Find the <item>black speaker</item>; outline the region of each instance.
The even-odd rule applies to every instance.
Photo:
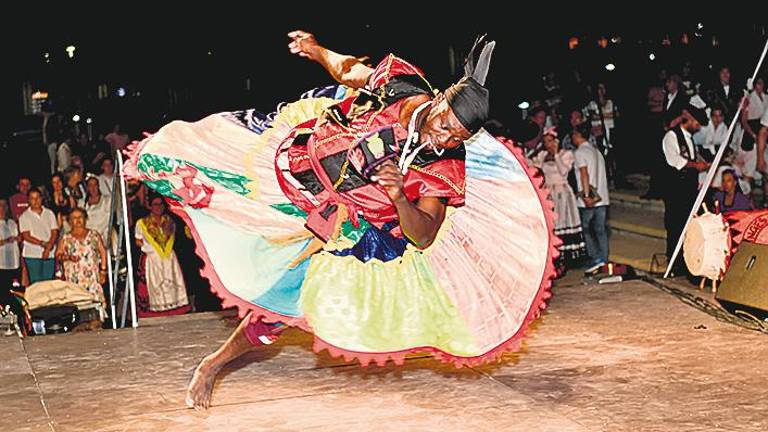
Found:
[[[715,297],[725,309],[733,313],[746,312],[762,319],[768,317],[768,245],[764,245],[747,242],[742,242],[733,258]]]

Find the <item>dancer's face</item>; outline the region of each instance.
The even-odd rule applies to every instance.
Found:
[[[432,147],[439,149],[451,149],[457,147],[472,136],[470,133],[460,122],[453,112],[443,94],[439,94],[435,99],[419,132],[421,143],[429,141]]]

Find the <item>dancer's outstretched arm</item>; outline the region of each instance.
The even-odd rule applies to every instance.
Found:
[[[373,68],[367,66],[354,56],[340,54],[330,50],[318,44],[314,36],[310,33],[299,30],[288,33],[288,35],[291,40],[289,47],[291,53],[308,58],[321,64],[331,75],[338,82],[352,88],[361,88],[365,86],[369,77],[373,71]]]

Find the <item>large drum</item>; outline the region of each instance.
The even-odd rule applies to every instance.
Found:
[[[696,276],[702,276],[714,280],[719,280],[725,272],[730,248],[729,226],[721,214],[706,213],[694,218],[691,222],[686,233],[684,243],[684,258],[689,271]]]

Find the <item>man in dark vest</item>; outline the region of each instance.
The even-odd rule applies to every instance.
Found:
[[[709,122],[705,110],[689,105],[682,110],[681,121],[664,135],[662,146],[666,162],[666,181],[662,195],[664,200],[665,208],[664,220],[667,237],[666,255],[669,259],[674,254],[674,249],[681,234],[696,197],[698,189],[698,173],[708,169],[710,165],[697,155],[691,136]],[[681,266],[673,267],[677,274],[686,272]]]

